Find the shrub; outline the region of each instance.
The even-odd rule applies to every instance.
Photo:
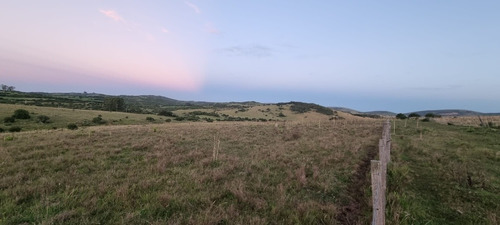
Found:
[[[430,122],[430,120],[427,116],[426,118],[422,119],[422,122]]]
[[[17,119],[30,119],[31,117],[28,111],[23,109],[17,109],[14,113],[13,117]]]
[[[2,133],[6,131],[4,129],[0,127],[0,133]]]
[[[78,126],[76,124],[72,123],[71,123],[67,125],[67,128],[71,130],[77,130],[78,128]]]
[[[173,120],[169,119],[164,120],[167,122],[171,122]]]
[[[14,123],[15,122],[15,118],[13,117],[5,117],[4,119],[4,123]]]
[[[9,130],[9,132],[20,132],[22,130],[21,127],[15,126],[14,127],[10,127]]]
[[[284,115],[281,111],[278,116],[279,117],[286,117],[286,115]]]
[[[97,115],[99,116],[92,119],[92,121],[93,123],[98,124],[103,124],[107,122],[101,118],[103,117],[101,115]]]
[[[152,117],[146,117],[146,120],[152,122],[156,120]]]
[[[437,116],[433,113],[428,113],[424,116],[427,118],[433,118]]]
[[[48,116],[44,115],[39,115],[37,118],[39,122],[44,123],[49,123],[50,121],[49,122],[50,118]]]
[[[413,117],[417,118],[421,117],[419,114],[415,113],[410,113],[408,116],[408,118],[412,118]]]
[[[4,139],[4,141],[13,141],[14,139],[14,137],[12,136],[5,136]]]
[[[170,111],[163,110],[159,112],[158,115],[172,117],[176,117],[176,115],[174,113]]]
[[[396,117],[398,119],[403,119],[401,120],[406,119],[407,119],[407,116],[405,114],[401,113],[397,114]]]

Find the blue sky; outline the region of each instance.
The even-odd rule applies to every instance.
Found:
[[[405,112],[428,109],[460,108],[488,112],[500,112],[500,62],[500,2],[496,1],[237,1],[208,0],[172,1],[20,1],[0,2],[0,83],[12,85],[23,91],[74,92],[94,92],[110,94],[153,94],[184,100],[213,101],[246,101],[275,102],[298,101],[312,102],[328,106],[343,106],[363,111],[378,110]]]

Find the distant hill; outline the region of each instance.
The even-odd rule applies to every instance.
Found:
[[[242,106],[246,107],[251,106],[262,105],[264,104],[255,101],[239,102],[222,102],[182,101],[162,96],[150,95],[141,95],[137,96],[127,95],[120,95],[118,96],[95,93],[57,93],[31,92],[11,91],[9,92],[0,92],[0,103],[31,105],[40,106],[59,107],[75,109],[81,109],[102,110],[104,101],[108,98],[123,98],[126,108],[124,111],[128,112],[143,113],[157,113],[163,110],[170,110],[202,108],[238,108]],[[292,111],[301,112],[306,112],[311,110],[328,115],[333,115],[332,110],[348,113],[355,115],[364,117],[385,116],[395,116],[396,113],[388,111],[378,111],[362,112],[353,109],[342,107],[324,107],[313,103],[291,102],[286,103],[276,103],[277,105],[292,104]],[[500,113],[483,113],[469,110],[449,109],[444,110],[428,110],[413,112],[423,116],[429,113],[444,116],[464,116],[487,115],[500,115]]]
[[[328,107],[330,108],[336,111],[337,111],[353,114],[358,114],[362,112],[353,109],[342,107]]]
[[[479,115],[484,116],[495,116],[500,115],[500,113],[485,113],[474,111],[469,110],[453,109],[446,109],[442,110],[425,110],[413,112],[403,113],[407,115],[411,113],[416,113],[422,116],[424,116],[429,113],[432,113],[437,115],[446,116],[475,116]],[[330,107],[331,109],[352,114],[355,115],[365,115],[367,116],[371,115],[386,116],[395,116],[397,113],[392,112],[388,111],[375,111],[361,112],[353,109],[341,107]]]
[[[451,109],[447,109],[443,110],[427,110],[414,112],[412,113],[416,113],[422,116],[424,116],[429,113],[431,113],[442,116],[468,116],[487,115],[500,115],[500,113],[485,113],[474,111],[467,110]]]
[[[396,113],[388,111],[370,111],[368,112],[363,112],[362,114],[378,115],[383,116],[395,116],[396,114]]]

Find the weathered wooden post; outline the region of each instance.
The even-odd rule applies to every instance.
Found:
[[[376,160],[371,160],[371,176],[372,188],[373,208],[373,212],[372,225],[383,225],[385,222],[385,212],[384,208],[385,208],[382,203],[382,198],[381,198],[383,194],[381,186],[381,165],[380,161]]]

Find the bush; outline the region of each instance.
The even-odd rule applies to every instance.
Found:
[[[146,120],[151,122],[155,121],[155,119],[151,117],[146,117]]]
[[[99,116],[92,119],[92,121],[93,123],[98,124],[103,124],[107,122],[101,118],[103,117],[101,115],[97,115]]]
[[[426,118],[422,119],[422,122],[430,122],[430,120],[427,116]]]
[[[158,115],[172,117],[176,117],[176,115],[174,113],[170,111],[163,110],[159,112]]]
[[[20,132],[22,130],[21,127],[15,126],[16,127],[11,127],[9,128],[9,132]]]
[[[278,116],[279,117],[286,117],[286,115],[284,115],[281,111]]]
[[[14,123],[15,122],[15,118],[13,117],[5,117],[4,119],[4,123]]]
[[[67,127],[68,129],[73,130],[77,130],[78,128],[78,126],[76,124],[72,123],[70,124],[68,124]]]
[[[23,109],[19,109],[15,111],[13,117],[17,119],[30,119],[31,117],[28,111]]]
[[[50,118],[48,116],[44,115],[39,115],[37,118],[39,122],[44,123],[49,123],[50,121],[49,122]]]
[[[403,119],[401,120],[406,119],[407,119],[407,116],[405,114],[401,113],[397,114],[396,117],[398,119]]]
[[[415,113],[410,113],[408,116],[408,118],[412,118],[413,117],[417,118],[421,117],[419,114]]]
[[[2,133],[6,131],[4,129],[0,127],[0,133]]]
[[[171,122],[173,120],[169,119],[164,120],[167,122]]]

